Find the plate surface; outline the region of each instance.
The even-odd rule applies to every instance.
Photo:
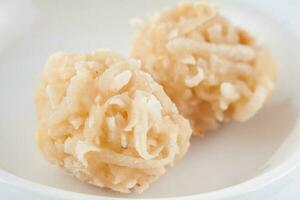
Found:
[[[32,182],[68,191],[102,196],[136,198],[180,197],[211,192],[240,184],[240,187],[254,185],[257,177],[265,177],[258,180],[261,185],[272,181],[277,177],[283,175],[282,170],[286,171],[292,167],[288,164],[283,168],[284,163],[292,163],[289,159],[300,151],[299,110],[300,106],[299,95],[300,82],[298,77],[300,73],[300,58],[297,54],[299,43],[300,30],[296,29],[300,24],[296,22],[294,13],[298,5],[297,1],[290,1],[286,5],[281,1],[274,1],[271,6],[266,7],[268,1],[219,1],[223,8],[224,13],[236,23],[244,27],[269,46],[271,51],[281,66],[278,81],[278,86],[273,98],[255,117],[245,123],[232,123],[224,125],[221,129],[208,134],[203,138],[193,138],[191,147],[185,158],[180,161],[144,193],[139,195],[122,195],[84,184],[62,172],[54,166],[48,164],[37,150],[34,141],[34,134],[36,125],[33,98],[37,75],[41,70],[48,56],[57,51],[88,51],[100,48],[109,48],[127,54],[134,29],[128,24],[131,18],[151,13],[176,3],[178,1],[140,1],[136,0],[112,1],[97,0],[79,1],[64,0],[58,1],[12,1],[0,2],[0,87],[1,91],[0,118],[0,169]],[[16,184],[23,181],[12,177],[9,181],[5,173],[1,171],[0,176],[5,181]],[[283,12],[284,17],[278,17],[277,12]],[[40,186],[32,185],[33,189]],[[270,172],[277,176],[270,176]]]

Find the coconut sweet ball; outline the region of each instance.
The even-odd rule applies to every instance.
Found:
[[[149,74],[142,72],[139,68],[140,63],[135,60],[128,60],[117,54],[110,51],[98,51],[93,53],[81,54],[70,54],[58,53],[50,57],[40,78],[39,85],[36,95],[36,104],[38,119],[37,142],[39,147],[47,159],[75,176],[81,180],[100,187],[106,187],[121,192],[141,192],[149,186],[149,184],[165,173],[167,167],[172,165],[175,160],[183,156],[189,145],[189,140],[191,133],[189,122],[179,115],[176,107],[165,93],[161,86],[156,83]]]
[[[142,61],[143,70],[151,73],[155,80],[163,86],[169,96],[177,105],[180,112],[191,121],[195,134],[200,134],[204,131],[216,128],[220,123],[233,119],[239,121],[244,121],[250,118],[261,108],[268,97],[273,92],[276,70],[276,65],[265,48],[260,45],[246,32],[240,28],[235,26],[227,19],[220,14],[218,9],[206,3],[183,3],[150,18],[141,24],[133,42],[131,56]]]

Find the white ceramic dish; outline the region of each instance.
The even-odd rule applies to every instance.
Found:
[[[300,62],[297,52],[299,46],[300,24],[297,20],[300,16],[297,12],[300,6],[297,0],[285,2],[279,1],[261,1],[219,1],[223,6],[223,11],[236,22],[251,31],[267,44],[281,65],[278,87],[273,98],[254,118],[243,124],[237,123],[226,124],[218,131],[208,134],[204,139],[194,138],[188,155],[143,194],[123,195],[100,189],[84,184],[65,174],[45,161],[37,150],[33,139],[35,128],[35,119],[33,97],[36,76],[41,69],[47,57],[55,51],[86,51],[98,48],[110,48],[126,54],[133,31],[128,22],[130,18],[144,15],[171,5],[177,1],[158,1],[118,0],[106,1],[102,0],[74,1],[69,0],[55,1],[6,0],[0,2],[0,86],[1,90],[0,117],[0,191],[8,195],[15,193],[35,199],[86,199],[129,198],[198,199],[223,199],[237,197],[244,195],[250,196],[258,194],[258,190],[271,185],[282,184],[282,178],[300,165],[300,124],[299,120],[300,96],[299,66]]]

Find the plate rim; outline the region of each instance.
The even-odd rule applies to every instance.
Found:
[[[176,197],[175,196],[171,197],[145,198],[140,199],[147,200],[196,200],[194,199],[203,200],[214,200],[238,197],[244,194],[254,192],[262,189],[273,184],[278,181],[290,174],[295,170],[300,167],[300,152],[294,152],[288,159],[272,169],[261,174],[255,177],[234,185],[220,189],[209,192],[202,193]],[[18,189],[25,193],[30,193],[31,192],[48,198],[52,198],[70,200],[83,200],[81,199],[90,200],[130,200],[137,199],[139,198],[108,197],[110,196],[95,195],[76,192],[65,190],[51,186],[43,185],[43,184],[31,181],[13,174],[2,169],[0,169],[0,183],[12,188]],[[10,179],[16,179],[14,180],[8,180]]]

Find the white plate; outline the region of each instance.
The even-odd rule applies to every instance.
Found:
[[[193,138],[192,145],[186,157],[142,194],[122,195],[84,184],[72,177],[66,175],[54,166],[48,164],[37,150],[33,139],[36,125],[33,101],[33,95],[36,84],[36,76],[41,70],[48,56],[57,51],[87,51],[99,48],[110,48],[126,54],[128,50],[133,31],[128,22],[131,17],[141,16],[174,4],[177,1],[156,1],[120,0],[106,1],[102,0],[74,1],[69,0],[53,1],[8,0],[0,2],[0,87],[1,91],[0,118],[0,167],[1,191],[11,194],[18,192],[23,195],[55,199],[103,199],[107,197],[144,198],[162,198],[181,197],[185,199],[222,199],[237,196],[257,190],[281,178],[300,165],[300,134],[299,111],[300,105],[299,96],[300,82],[298,77],[300,73],[300,60],[298,54],[300,27],[298,10],[300,6],[297,0],[285,2],[279,1],[266,1],[221,1],[224,12],[236,23],[244,26],[268,45],[281,66],[278,84],[274,97],[254,118],[245,123],[232,123],[224,125],[220,130],[207,134],[205,138]]]

